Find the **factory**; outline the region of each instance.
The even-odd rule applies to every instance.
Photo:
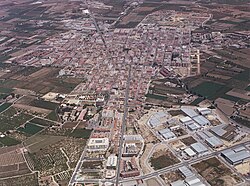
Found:
[[[218,125],[210,129],[211,132],[217,136],[223,139],[228,141],[232,141],[236,136],[237,135],[236,130],[236,128],[234,126],[225,124],[220,124],[222,125]]]
[[[176,136],[170,129],[166,128],[165,129],[159,130],[159,133],[164,139],[169,140],[167,139],[172,139],[176,138]]]
[[[217,136],[213,136],[208,138],[204,141],[211,147],[214,148],[218,148],[223,146],[224,145],[223,141],[216,137]]]
[[[168,117],[167,113],[166,113],[162,111],[160,112],[158,112],[151,116],[151,117],[148,122],[148,123],[150,127],[154,128],[162,124],[167,121]]]
[[[191,144],[190,148],[197,154],[201,155],[206,153],[209,152],[208,148],[206,146],[199,142],[195,142],[197,143]]]
[[[233,165],[237,165],[245,162],[246,161],[250,160],[250,152],[243,146],[238,147],[233,149],[228,149],[221,152],[221,156],[227,161],[231,164]]]

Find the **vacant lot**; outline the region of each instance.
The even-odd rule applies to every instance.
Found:
[[[216,158],[214,157],[209,159],[208,159],[198,163],[197,163],[191,166],[194,167],[198,173],[202,175],[208,182],[210,185],[217,186],[223,186],[236,185],[241,182],[243,181],[238,177],[228,168]]]
[[[154,153],[150,159],[151,166],[156,170],[173,165],[180,162],[172,153],[171,151],[167,150],[161,150],[159,151]]]
[[[184,138],[179,141],[183,142],[186,146],[190,146],[190,145],[197,142],[191,135],[190,137]]]

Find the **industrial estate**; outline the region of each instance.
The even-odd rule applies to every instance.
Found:
[[[229,186],[250,186],[250,181],[250,47],[250,1],[244,0],[92,0],[0,0],[0,185],[7,186]]]

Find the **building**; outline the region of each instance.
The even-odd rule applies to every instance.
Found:
[[[208,115],[212,113],[211,109],[207,108],[202,108],[198,107],[197,110],[201,115]]]
[[[106,166],[109,170],[110,169],[116,168],[117,164],[117,156],[113,154],[112,154],[108,157],[107,161]]]
[[[191,118],[192,118],[199,115],[198,113],[193,110],[195,109],[183,107],[182,106],[181,111],[182,111],[188,116]]]
[[[172,139],[176,138],[176,136],[170,129],[166,128],[165,129],[159,130],[159,134],[161,134],[161,136],[165,139]]]
[[[216,137],[217,136],[213,136],[211,137],[206,139],[205,141],[210,147],[214,148],[218,148],[224,145],[223,141]]]
[[[194,123],[187,125],[187,128],[192,131],[195,131],[201,129],[201,126],[195,123]]]
[[[196,156],[196,154],[191,148],[187,148],[183,151],[190,157],[192,157]]]
[[[233,165],[237,165],[243,163],[248,160],[250,160],[250,152],[243,146],[238,147],[233,149],[228,149],[221,152],[221,156],[227,161],[231,164]]]
[[[153,128],[158,126],[162,124],[167,121],[168,117],[168,114],[162,111],[160,112],[158,112],[152,115],[148,121],[149,126]]]
[[[236,129],[233,125],[221,124],[222,125],[218,125],[210,129],[211,132],[217,136],[223,139],[228,141],[232,141],[236,136],[237,135],[236,130]]]
[[[192,119],[201,126],[210,125],[211,124],[209,120],[208,120],[203,116],[199,115],[192,118]]]
[[[183,180],[178,180],[169,184],[172,186],[186,186],[185,181]]]
[[[108,149],[109,145],[109,139],[107,138],[90,138],[88,143],[87,146],[87,150],[90,151],[106,151]]]
[[[207,147],[201,143],[199,142],[195,142],[197,143],[191,144],[191,146],[190,146],[193,151],[200,155],[203,154],[207,153],[209,151]]]
[[[188,167],[184,166],[183,166],[179,168],[179,170],[185,178],[191,177],[195,175]]]

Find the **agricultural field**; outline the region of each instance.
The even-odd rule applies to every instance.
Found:
[[[192,167],[196,169],[196,170],[200,175],[206,179],[209,184],[215,186],[219,186],[236,185],[242,182],[241,178],[240,178],[215,157],[208,159],[192,165]]]
[[[0,122],[2,125],[0,127],[0,132],[5,132],[9,130],[12,130],[27,122],[28,120],[32,119],[33,116],[31,116],[22,112],[16,110],[15,108],[11,107],[9,109],[5,111],[0,114]]]
[[[7,136],[0,138],[0,145],[5,146],[11,146],[16,145],[21,143],[21,141],[15,139]]]
[[[200,95],[207,98],[211,100],[215,99],[221,96],[231,89],[232,88],[226,87],[228,86],[223,85],[213,82],[206,81],[191,89],[192,93],[197,94],[195,95]]]
[[[1,179],[0,181],[0,185],[13,186],[37,186],[38,184],[38,174],[36,173],[30,173],[32,174],[28,174],[19,176],[12,178]]]
[[[44,126],[50,126],[54,124],[54,122],[39,118],[35,118],[33,119],[29,122],[36,124]]]
[[[152,156],[149,161],[151,165],[154,169],[155,170],[161,169],[167,167],[168,167],[175,164],[180,162],[172,153],[171,151],[164,149],[166,150],[161,150],[154,152]]]
[[[34,153],[39,151],[44,148],[54,144],[57,143],[65,138],[66,137],[60,136],[44,135],[40,135],[40,134],[31,137],[24,141],[24,146],[28,149],[30,153]]]
[[[12,67],[12,69],[11,73],[6,74],[2,76],[3,79],[7,79],[7,80],[0,82],[0,86],[1,90],[5,90],[1,93],[9,93],[11,92],[13,88],[18,88],[30,90],[42,95],[43,95],[49,92],[53,92],[68,93],[72,91],[77,85],[84,81],[84,79],[74,78],[73,77],[67,78],[57,78],[58,73],[60,69],[58,68],[46,68],[48,67],[40,68],[27,68],[15,66],[16,67]],[[46,79],[46,81],[43,80]]]
[[[39,132],[44,129],[44,128],[33,123],[29,122],[27,123],[23,126],[18,128],[17,130],[24,133],[28,134],[33,135]]]
[[[19,147],[22,147],[20,146],[13,146],[11,147],[4,147],[0,149],[0,178],[15,176],[26,174],[31,172],[26,163],[21,151],[20,151]]]
[[[4,103],[0,105],[0,113],[7,109],[8,108],[13,104],[10,103]]]

